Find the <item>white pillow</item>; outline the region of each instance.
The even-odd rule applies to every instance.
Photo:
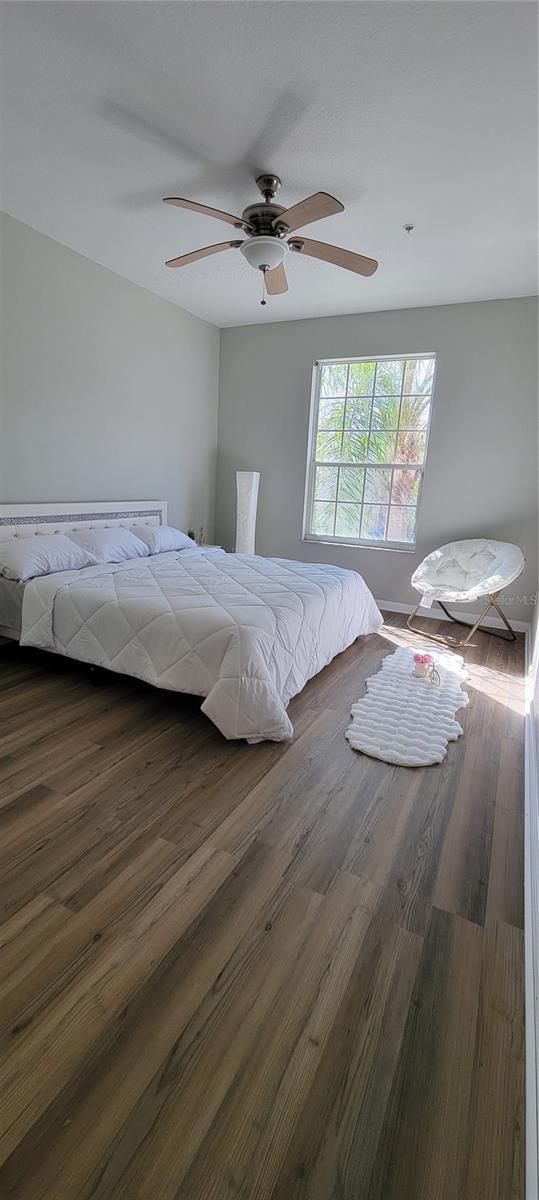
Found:
[[[78,569],[91,565],[96,565],[99,561],[91,551],[75,544],[68,536],[61,534],[16,537],[0,544],[0,575],[23,583],[34,577],[69,570]]]
[[[134,531],[138,537],[142,539],[148,547],[150,554],[154,554],[177,550],[190,549],[198,549],[196,542],[183,532],[173,527],[167,525],[157,526],[145,525],[147,526],[135,526]]]
[[[78,530],[70,533],[70,537],[74,543],[95,555],[95,561],[100,564],[109,563],[116,563],[126,560],[147,556],[149,552],[146,544],[128,529],[119,526],[117,527]]]

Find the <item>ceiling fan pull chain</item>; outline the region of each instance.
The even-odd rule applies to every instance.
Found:
[[[267,302],[266,297],[266,272],[267,268],[261,267],[262,279],[262,298],[260,302],[262,306],[266,306]]]

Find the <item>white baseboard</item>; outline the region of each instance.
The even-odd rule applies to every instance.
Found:
[[[539,784],[534,702],[539,663],[539,634],[535,646],[531,647],[531,636],[526,637],[526,682],[527,688],[525,726],[525,957],[526,1064],[526,1200],[538,1200],[539,1194]]]
[[[391,601],[376,600],[378,607],[383,611],[410,614],[414,609],[414,605]],[[433,608],[427,609],[419,608],[417,616],[423,618],[442,620],[446,619],[441,609],[433,604]],[[525,621],[513,620],[509,612],[508,617],[513,628],[517,632],[529,633],[530,623]],[[463,610],[457,604],[454,615],[462,616],[464,620],[474,622],[479,614]],[[482,624],[486,627],[505,629],[503,622],[497,617],[487,617]]]

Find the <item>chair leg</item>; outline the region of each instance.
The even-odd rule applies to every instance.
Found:
[[[454,622],[470,628],[470,632],[465,639],[459,645],[465,645],[487,615],[491,607],[496,611],[508,630],[509,637],[504,632],[493,629],[487,630],[491,635],[496,636],[508,641],[512,641],[516,640],[516,635],[504,613],[497,601],[500,592],[489,595],[489,601],[479,618],[474,623],[464,620],[462,620],[450,613],[443,602],[440,600],[436,601],[449,619]]]
[[[490,595],[489,596],[487,605],[474,623],[460,619],[452,615],[441,600],[436,600],[449,620],[455,623],[460,624],[469,628],[469,632],[463,640],[457,642],[442,635],[431,634],[412,624],[412,621],[421,605],[421,600],[407,619],[407,625],[410,630],[428,639],[456,648],[464,647],[468,644],[474,633],[478,630],[491,608],[495,609],[507,628],[509,637],[504,632],[491,629],[483,631],[508,641],[516,641],[516,635],[503,611],[497,602],[500,592]]]
[[[414,609],[407,619],[407,627],[413,632],[425,638],[439,643],[443,645],[448,645],[448,640],[444,636],[427,632],[418,626],[415,626],[411,623],[421,605],[421,600]]]
[[[497,602],[497,596],[491,597],[492,605],[507,628],[509,635],[510,636],[504,640],[512,641],[516,641],[516,635],[505,614]],[[503,633],[499,632],[497,636],[506,637]]]

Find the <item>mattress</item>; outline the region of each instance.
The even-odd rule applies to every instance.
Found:
[[[285,740],[294,734],[286,709],[289,702],[318,671],[359,636],[379,630],[383,618],[361,575],[338,567],[220,552],[205,555],[197,551],[183,551],[36,578],[25,585],[21,644],[36,646],[141,679],[158,687],[203,696],[202,710],[227,738]]]
[[[21,583],[0,576],[0,625],[20,633],[22,625],[22,615],[23,597],[25,585]]]

